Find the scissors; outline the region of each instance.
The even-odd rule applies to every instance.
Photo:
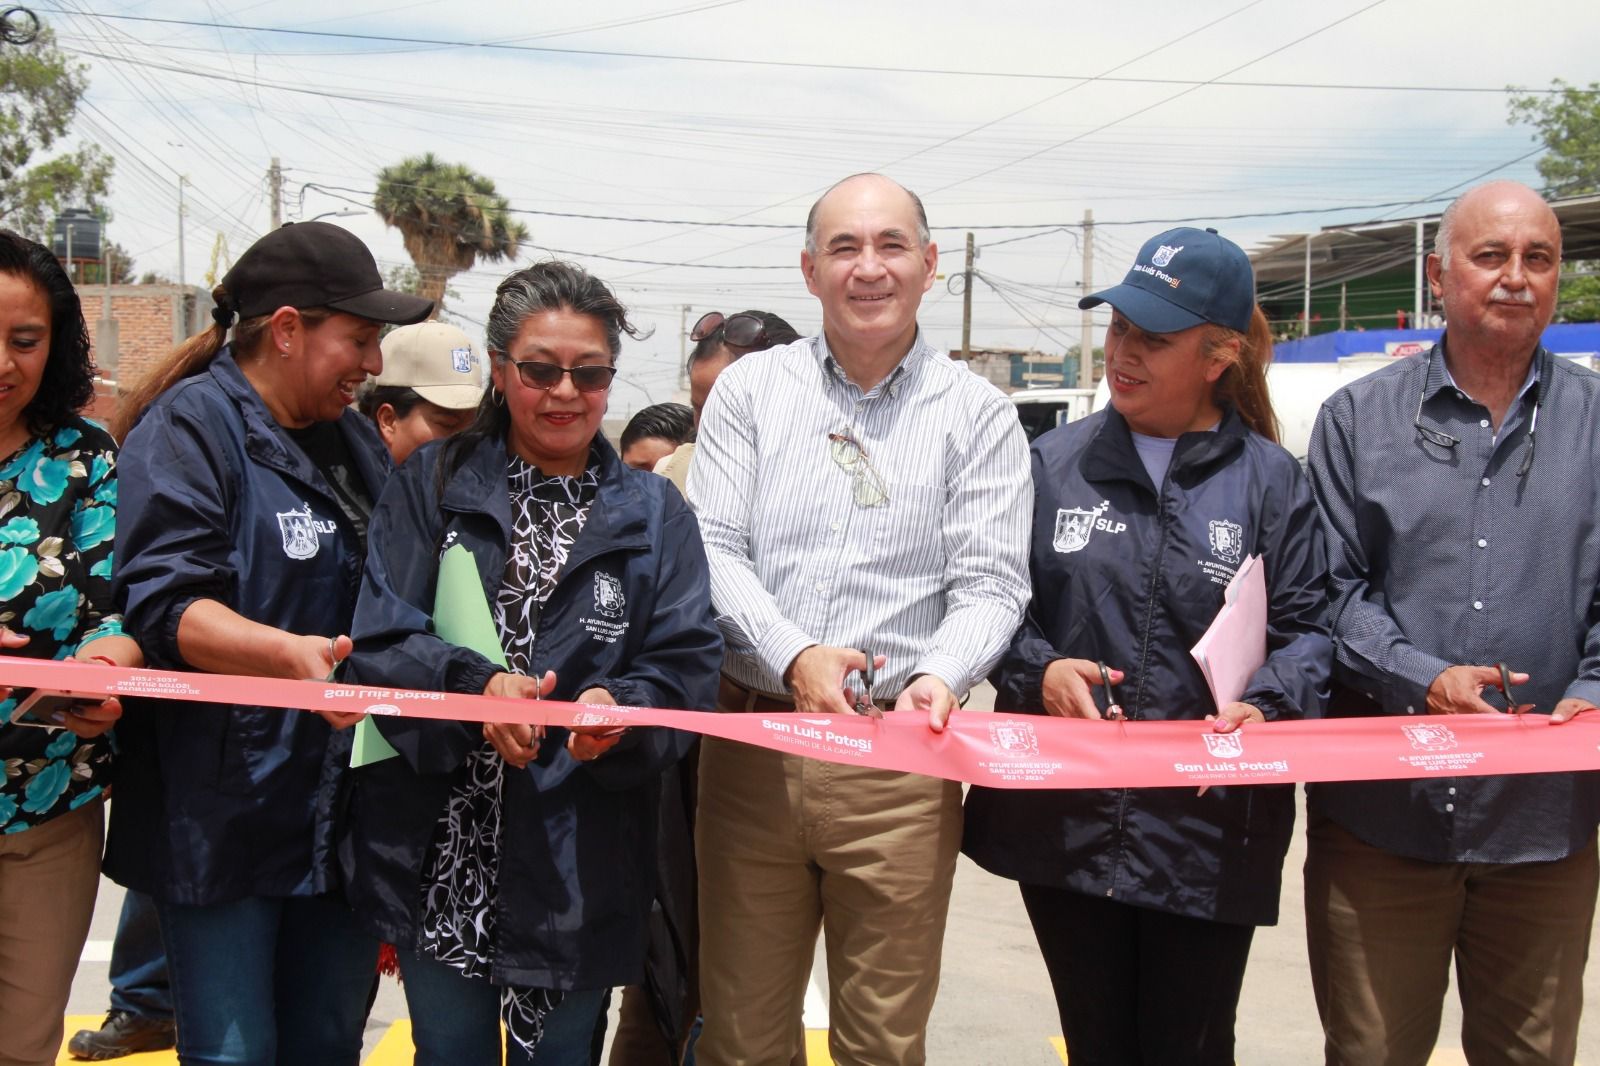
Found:
[[[1511,692],[1512,687],[1511,670],[1505,662],[1500,662],[1495,665],[1499,675],[1499,687],[1506,698],[1507,708],[1510,713],[1520,715],[1533,708],[1534,704],[1518,704]]]
[[[1106,696],[1107,704],[1105,718],[1112,721],[1127,721],[1127,715],[1116,701],[1109,667],[1101,660],[1097,665]]]
[[[860,672],[862,687],[856,694],[854,709],[856,714],[878,719],[882,719],[882,711],[872,699],[872,689],[876,676],[874,656],[870,649],[861,649],[866,661],[865,667]]]

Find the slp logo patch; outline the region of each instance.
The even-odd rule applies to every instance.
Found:
[[[1230,564],[1238,564],[1243,548],[1243,530],[1239,524],[1225,520],[1214,520],[1209,523],[1209,540],[1211,549],[1217,557]]]
[[[1058,509],[1053,540],[1053,548],[1060,553],[1071,553],[1079,551],[1087,545],[1093,532],[1099,530],[1115,535],[1127,529],[1126,524],[1099,517],[1109,508],[1109,502],[1103,500],[1101,504],[1091,509],[1065,508]]]
[[[302,509],[276,513],[281,533],[283,550],[288,558],[296,560],[307,560],[317,556],[320,546],[320,533],[337,531],[334,522],[326,522],[316,519],[307,502]]]
[[[615,576],[598,571],[595,576],[594,593],[594,606],[599,613],[610,618],[618,618],[623,614],[626,604],[621,583]]]
[[[1152,264],[1157,267],[1166,267],[1171,261],[1185,246],[1174,247],[1165,245],[1161,245],[1152,257]]]
[[[451,352],[452,368],[459,373],[470,373],[474,368],[475,362],[471,348],[453,348]]]
[[[1208,732],[1201,734],[1211,756],[1224,759],[1234,759],[1242,757],[1244,753],[1242,738],[1238,732],[1222,734]]]

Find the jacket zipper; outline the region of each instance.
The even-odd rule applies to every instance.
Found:
[[[1165,507],[1166,489],[1170,481],[1170,466],[1158,493],[1158,510],[1161,532],[1155,564],[1147,596],[1147,606],[1141,641],[1139,663],[1139,684],[1136,692],[1131,718],[1138,720],[1142,714],[1144,693],[1156,596],[1163,568],[1165,549],[1169,534],[1168,514]],[[1125,838],[1125,823],[1130,789],[1120,789],[1118,800],[1117,829],[1119,845],[1119,859],[1116,869],[1121,870]],[[1113,887],[1107,889],[1106,897],[1113,896],[1117,870],[1112,870]]]

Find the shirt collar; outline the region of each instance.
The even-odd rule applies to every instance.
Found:
[[[893,397],[905,385],[914,380],[928,357],[938,355],[926,341],[919,327],[908,351],[885,378],[865,394],[871,396],[886,390]],[[825,374],[830,374],[843,383],[850,382],[832,354],[827,342],[825,332],[819,332],[813,339],[813,352]]]
[[[1441,340],[1430,352],[1425,391],[1430,396],[1445,388],[1471,399],[1453,378],[1444,355],[1444,345]],[[1539,382],[1541,364],[1545,354],[1542,344],[1536,347],[1524,380],[1513,402],[1519,401]]]

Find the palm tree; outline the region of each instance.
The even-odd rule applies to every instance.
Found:
[[[493,182],[462,165],[443,163],[430,152],[381,170],[373,205],[388,226],[400,229],[406,250],[415,264],[421,281],[418,294],[435,301],[434,318],[439,314],[449,278],[472,268],[480,258],[490,262],[516,259],[521,243],[530,236],[525,226],[512,217],[507,200],[496,192]]]

